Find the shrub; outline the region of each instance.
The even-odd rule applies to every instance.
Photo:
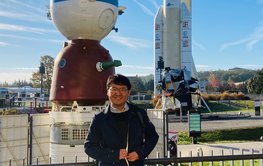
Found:
[[[202,97],[206,100],[248,100],[249,98],[248,96],[244,96],[246,95],[241,92],[235,93],[226,92],[224,92],[220,94],[201,94]]]

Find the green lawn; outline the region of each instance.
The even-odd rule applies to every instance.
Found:
[[[261,136],[263,136],[263,125],[262,123],[262,127],[258,128],[242,129],[237,129],[221,130],[205,132],[204,131],[198,139],[199,144],[200,143],[210,143],[235,142],[254,141],[258,141]],[[230,102],[235,102],[242,105],[246,105],[249,107],[247,108],[238,108],[225,105],[220,103],[216,101],[211,101],[207,102],[207,103],[212,111],[213,112],[228,112],[232,111],[249,112],[254,113],[254,101],[239,101],[235,100],[237,101],[232,101]],[[188,137],[188,133],[186,132],[180,132],[179,135],[178,144],[190,144],[192,143],[192,139]],[[201,113],[207,113],[210,112],[206,109],[201,109]]]
[[[242,111],[249,112],[253,112],[254,110],[254,101],[250,101],[236,100],[231,100],[231,103],[236,103],[242,105],[246,105],[249,107],[245,108],[239,107],[241,108],[234,107],[230,105],[226,105],[216,101],[208,101],[207,104],[213,113],[214,112],[230,112],[234,111],[241,112],[239,111],[244,112]],[[203,113],[209,113],[208,109],[206,108],[204,108],[199,110]]]
[[[261,128],[240,129],[219,130],[215,131],[203,132],[201,135],[201,137],[198,137],[198,142],[201,143],[209,143],[236,142],[256,141],[258,141],[261,136],[263,136],[263,127],[259,127]],[[188,137],[188,133],[186,132],[181,132],[179,133],[178,144],[190,144],[192,143],[192,139]]]

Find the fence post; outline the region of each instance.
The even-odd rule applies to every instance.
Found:
[[[189,157],[192,157],[192,151],[189,151]],[[192,166],[192,162],[189,162],[189,166]]]
[[[159,152],[156,152],[156,157],[158,160],[159,156]],[[159,166],[159,164],[156,164],[156,166]]]
[[[62,162],[64,165],[65,160],[64,156],[62,156]]]
[[[29,142],[28,140],[29,146],[28,144],[29,150],[29,157],[28,155],[29,159],[29,165],[32,165],[33,153],[33,117],[30,113],[28,116],[29,120],[28,118],[29,126]]]
[[[182,156],[182,152],[180,150],[179,155],[180,158]],[[178,166],[182,166],[181,165],[180,161],[179,163],[177,163]]]
[[[220,162],[220,166],[224,166],[224,161],[222,159]],[[224,151],[225,150],[221,149],[221,156],[224,156]]]
[[[254,166],[254,159],[251,159],[250,162],[250,166]],[[251,152],[252,150],[252,156],[254,153],[254,149],[252,147]]]
[[[77,163],[77,155],[75,155],[75,163]]]
[[[166,116],[165,111],[163,111],[163,156],[166,157],[166,142],[167,144],[166,139],[166,129],[165,131],[166,122],[165,124],[166,118],[165,120]]]
[[[9,159],[9,166],[13,165],[11,163],[11,159]]]
[[[212,166],[213,166],[213,161],[210,161],[209,165]],[[210,153],[211,156],[213,156],[213,150],[211,150]]]
[[[204,156],[203,155],[203,151],[202,148],[199,148],[197,152],[197,156],[200,157]],[[203,166],[203,161],[200,161],[199,164],[199,166]]]
[[[234,160],[231,160],[230,162],[230,166],[234,166]],[[230,152],[233,157],[234,154],[234,149],[231,149],[231,152]]]
[[[240,160],[240,166],[244,166],[244,160]],[[244,149],[241,149],[241,154],[244,155]]]

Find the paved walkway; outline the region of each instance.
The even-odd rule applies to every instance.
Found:
[[[263,154],[263,141],[259,141],[261,142],[255,142],[233,143],[210,144],[202,144],[182,145],[178,145],[178,156],[184,157],[197,156],[203,154],[203,156],[211,156],[213,152],[213,156],[219,155],[223,155],[242,154],[252,154],[252,150],[255,153],[259,153]],[[247,118],[238,119],[218,120],[201,121],[201,127],[202,131],[209,131],[227,129],[253,128],[256,127],[263,127],[263,116],[261,111],[261,116],[256,116],[252,115],[251,117]],[[178,122],[174,123],[169,123],[169,130],[179,131],[183,131],[187,132],[188,130],[188,122]],[[263,137],[263,132],[262,135]]]
[[[247,118],[237,119],[216,120],[212,120],[206,121],[208,120],[203,121],[202,119],[201,123],[201,130],[204,131],[209,131],[227,129],[235,129],[246,128],[263,127],[263,117],[261,113],[261,116],[252,116]],[[169,130],[182,131],[188,131],[188,122],[177,122],[173,123],[169,123]],[[263,132],[262,135],[263,137]]]
[[[233,155],[244,154],[252,154],[252,150],[254,153],[255,154],[263,154],[263,141],[260,142],[252,142],[238,143],[234,143],[214,144],[202,144],[182,145],[178,145],[178,155],[179,157],[181,153],[181,157],[188,157],[201,155],[202,152],[203,154],[203,156],[211,156],[212,152],[213,154],[213,156],[224,155],[230,155],[235,154]],[[192,156],[191,154],[192,152]]]

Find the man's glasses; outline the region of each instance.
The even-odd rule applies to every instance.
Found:
[[[115,93],[120,92],[121,93],[125,93],[129,90],[126,88],[118,88],[113,87],[109,88],[110,92]]]

